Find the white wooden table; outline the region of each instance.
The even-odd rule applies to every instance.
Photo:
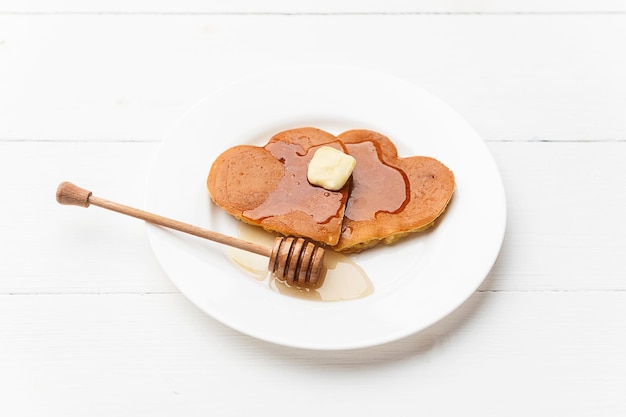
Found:
[[[255,415],[262,410],[279,416],[370,415],[609,416],[626,416],[626,5],[617,1],[482,2],[322,1],[307,6],[280,1],[184,2],[96,1],[0,2],[0,339],[0,416],[145,416]],[[182,295],[157,265],[142,223],[96,209],[87,217],[55,203],[54,192],[59,181],[72,180],[125,203],[141,206],[151,164],[163,135],[186,109],[207,93],[237,78],[274,64],[329,62],[379,70],[412,81],[446,101],[470,122],[488,145],[502,173],[508,204],[507,230],[500,256],[482,285],[463,306],[429,329],[392,343],[355,351],[310,351],[277,346],[238,333],[204,314]]]

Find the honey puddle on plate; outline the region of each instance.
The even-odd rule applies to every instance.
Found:
[[[362,269],[346,256],[331,250],[327,250],[324,259],[327,272],[323,285],[319,288],[310,290],[301,289],[290,286],[272,276],[268,270],[268,258],[245,251],[229,247],[228,252],[231,259],[255,279],[259,281],[267,281],[270,289],[285,295],[304,299],[322,301],[342,301],[363,298],[373,293],[374,288],[370,280]],[[238,228],[238,233],[241,238],[271,248],[276,236],[257,227],[241,223]]]

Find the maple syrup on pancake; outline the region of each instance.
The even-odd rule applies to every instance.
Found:
[[[228,247],[229,257],[255,279],[259,281],[268,281],[269,288],[282,294],[298,298],[317,301],[343,301],[363,298],[373,293],[374,289],[373,285],[362,268],[357,265],[346,256],[331,250],[326,251],[324,260],[327,271],[322,285],[315,289],[302,289],[290,286],[270,274],[268,270],[268,258],[245,251]],[[271,248],[276,236],[258,227],[240,223],[238,227],[238,233],[241,238]]]
[[[344,205],[347,194],[340,191],[332,191],[310,184],[307,179],[308,165],[318,147],[322,146],[311,147],[307,152],[298,144],[288,143],[281,141],[268,143],[265,147],[275,158],[282,162],[285,170],[284,175],[274,190],[270,192],[266,200],[254,209],[244,211],[243,216],[257,222],[268,217],[284,215],[292,211],[300,211],[310,216],[317,224],[324,224],[339,216]],[[334,146],[340,149],[342,145],[330,143],[323,146]]]
[[[402,211],[409,202],[410,196],[409,182],[406,173],[399,169],[385,164],[380,157],[381,150],[373,141],[364,141],[359,143],[345,144],[349,154],[356,158],[358,162],[352,173],[352,186],[344,215],[353,221],[362,221],[375,220],[377,212],[397,213]],[[380,190],[385,190],[381,194]]]

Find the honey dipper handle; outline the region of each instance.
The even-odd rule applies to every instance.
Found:
[[[143,220],[150,223],[172,229],[233,247],[264,256],[270,257],[271,253],[271,249],[257,244],[192,225],[175,220],[142,210],[94,196],[91,192],[68,182],[63,182],[58,186],[56,198],[59,203],[65,205],[75,205],[85,207],[93,205]]]

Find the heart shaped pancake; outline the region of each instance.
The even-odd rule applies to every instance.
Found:
[[[338,135],[348,152],[358,161],[352,175],[352,187],[344,215],[342,235],[334,250],[345,252],[357,252],[376,245],[381,242],[390,243],[410,233],[421,231],[431,226],[447,207],[455,188],[454,174],[443,164],[437,160],[428,156],[399,157],[396,148],[389,138],[379,133],[367,130],[351,130]]]
[[[245,222],[285,235],[308,237],[313,240],[333,246],[338,243],[341,233],[344,212],[348,196],[349,182],[338,191],[331,191],[310,184],[307,179],[308,164],[316,150],[322,146],[330,146],[345,152],[344,146],[333,134],[314,128],[300,128],[282,132],[272,137],[264,147],[243,145],[230,148],[220,155],[213,164],[207,179],[207,187],[214,202],[228,213]]]
[[[452,171],[436,159],[425,156],[399,157],[395,145],[384,135],[368,130],[349,130],[337,136],[315,128],[306,127],[281,132],[272,137],[264,147],[244,145],[232,147],[220,155],[212,166],[206,183],[212,199],[220,207],[238,219],[284,235],[301,236],[326,244],[341,252],[357,252],[374,246],[381,242],[390,243],[411,233],[426,230],[444,212],[454,192],[455,180]],[[307,170],[314,153],[320,146],[331,146],[353,156],[357,161],[350,180],[340,191],[331,191],[308,183]]]

